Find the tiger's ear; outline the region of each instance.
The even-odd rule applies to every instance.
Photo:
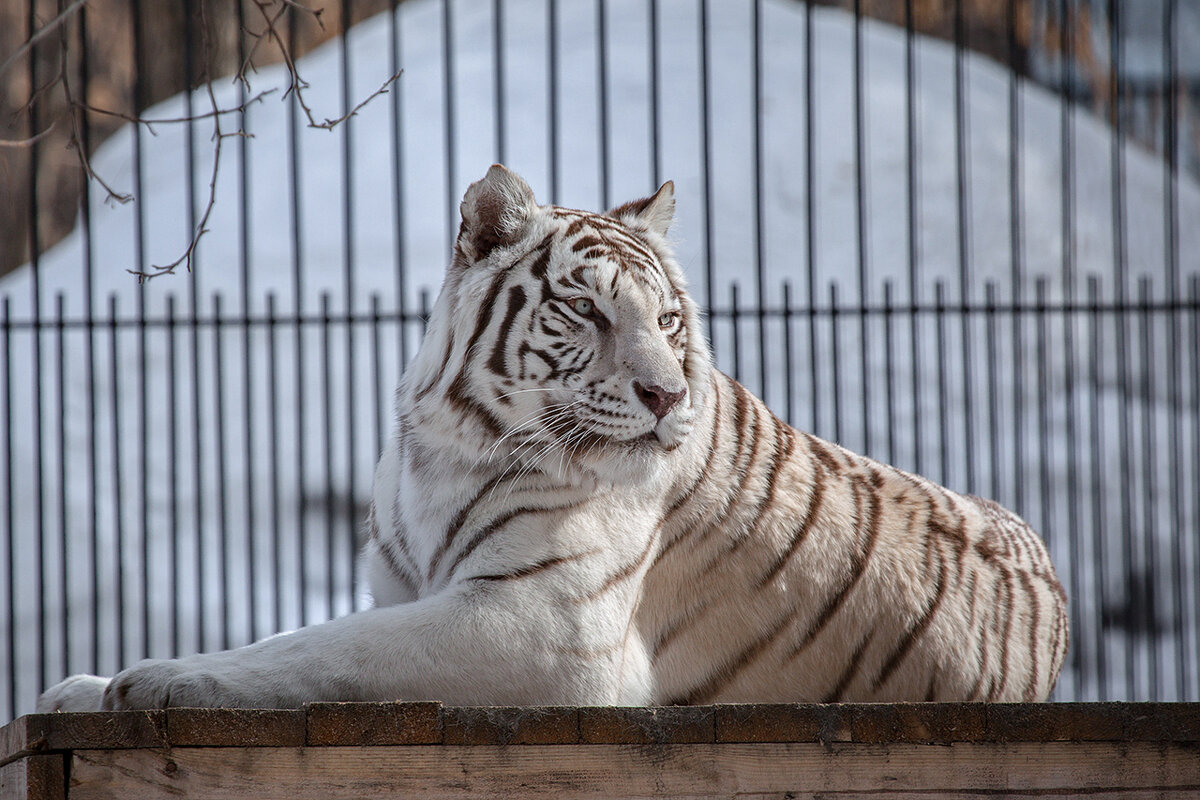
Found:
[[[673,181],[666,181],[652,196],[629,202],[609,211],[608,215],[636,227],[642,227],[661,236],[665,236],[674,218],[675,203]]]
[[[496,247],[512,244],[522,239],[536,205],[533,192],[522,178],[502,165],[493,164],[484,178],[470,185],[460,205],[462,219],[458,239],[458,246],[470,261],[478,261],[486,258]]]

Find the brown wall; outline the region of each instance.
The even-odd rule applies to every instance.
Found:
[[[83,187],[83,170],[74,144],[77,137],[91,154],[124,120],[119,117],[76,109],[68,103],[67,86],[75,102],[131,116],[155,103],[213,77],[233,74],[240,64],[239,43],[248,50],[254,38],[239,35],[243,25],[252,32],[266,29],[256,3],[250,0],[236,0],[91,0],[0,74],[0,140],[19,142],[50,129],[32,146],[0,146],[0,275],[31,259],[31,209],[36,207],[38,252],[55,244],[73,228]],[[282,34],[295,36],[296,56],[341,33],[343,5],[354,23],[389,6],[393,0],[330,0],[322,11],[319,25],[311,15],[289,10],[278,27]],[[6,0],[0,3],[0,64],[4,62],[70,3],[65,0]],[[253,59],[258,66],[280,60],[280,51],[275,44],[263,41]],[[289,21],[295,21],[295,34],[289,33]],[[271,7],[276,13],[281,7],[277,1]]]

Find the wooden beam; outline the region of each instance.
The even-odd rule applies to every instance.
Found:
[[[299,710],[171,709],[163,711],[29,715],[0,730],[0,800],[136,800],[155,797],[325,799],[395,796],[426,798],[525,797],[855,797],[882,795],[901,798],[978,796],[1131,798],[1200,797],[1200,703],[1021,704],[804,704],[637,708],[462,708],[430,703],[320,703]]]
[[[167,750],[79,751],[73,755],[70,800],[134,800],[185,796],[192,800],[250,798],[257,800],[336,800],[340,798],[401,797],[450,799],[547,797],[557,800],[628,797],[714,798],[743,797],[863,797],[940,798],[978,795],[1031,797],[1148,798],[1195,798],[1200,791],[1200,760],[1191,746],[1157,743],[1126,744],[1102,742],[1053,743],[1008,743],[901,744],[809,743],[651,745],[471,745],[303,748],[183,748]]]
[[[12,761],[0,768],[0,798],[7,800],[66,800],[66,790],[64,774],[67,756],[60,754],[33,755]]]

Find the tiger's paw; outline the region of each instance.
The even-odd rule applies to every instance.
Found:
[[[37,713],[96,711],[101,709],[101,699],[110,682],[107,678],[86,674],[78,674],[69,677],[44,692],[37,701],[36,708]]]
[[[103,710],[122,710],[179,707],[249,707],[256,704],[227,677],[214,670],[205,667],[202,658],[168,660],[146,660],[117,674],[104,691],[100,706]]]

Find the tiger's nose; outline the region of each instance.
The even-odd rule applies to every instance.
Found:
[[[675,391],[671,391],[657,384],[647,386],[634,379],[633,384],[634,392],[642,403],[660,420],[686,395],[686,389]]]

